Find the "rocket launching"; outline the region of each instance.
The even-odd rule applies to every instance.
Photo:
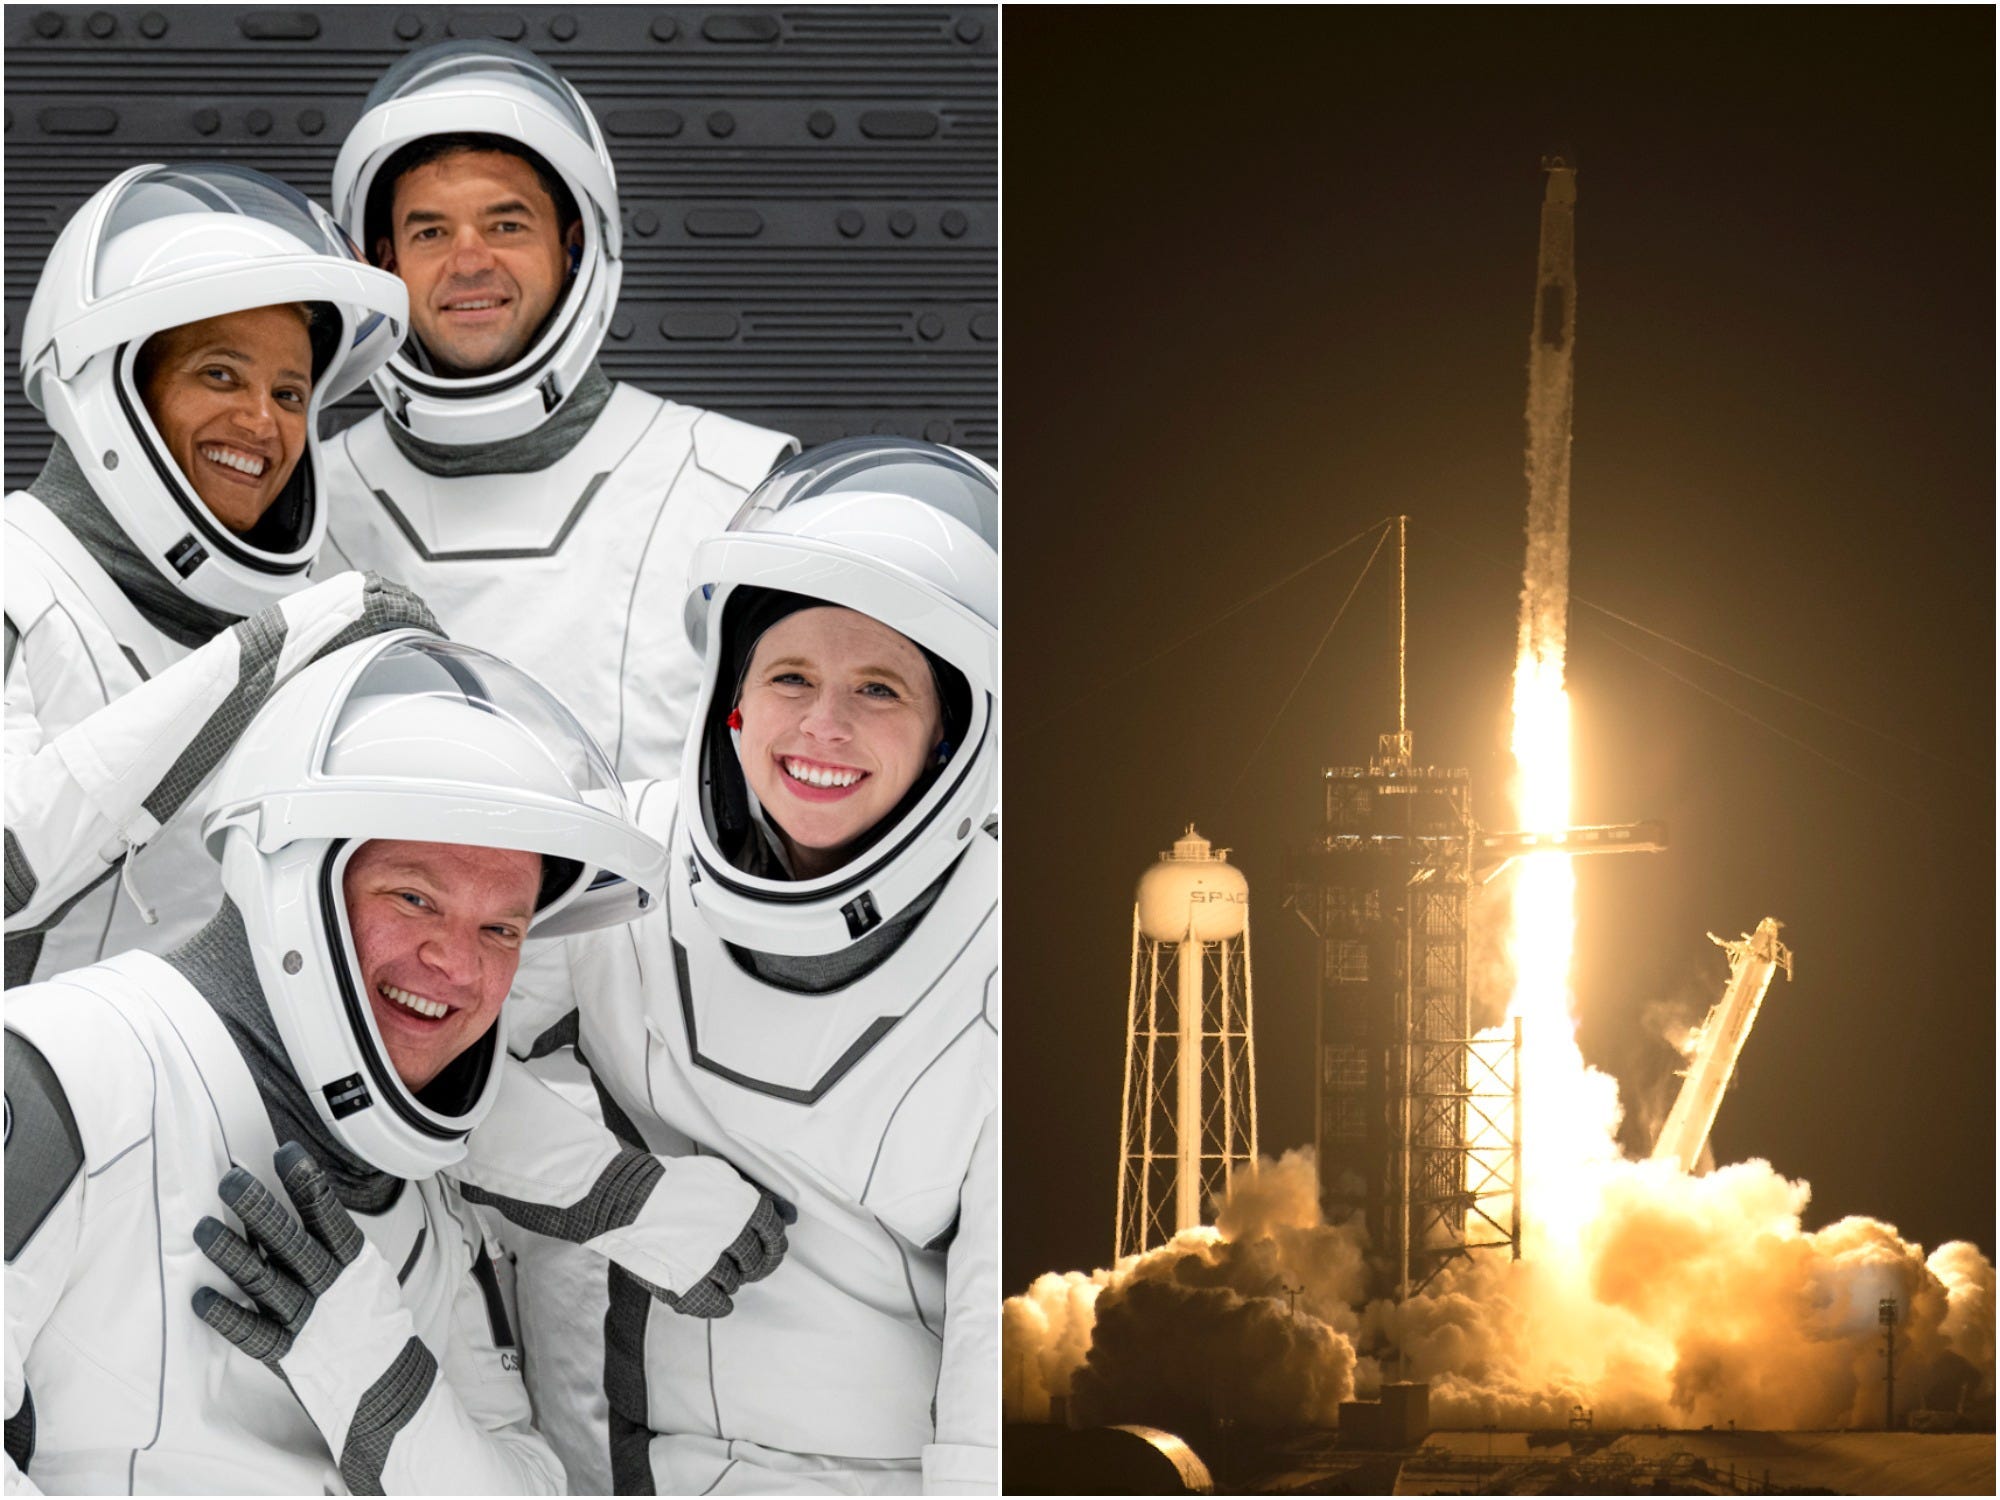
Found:
[[[1536,295],[1530,351],[1527,413],[1528,543],[1520,627],[1521,654],[1560,665],[1565,647],[1568,594],[1570,467],[1576,291],[1574,226],[1577,191],[1575,170],[1557,156],[1543,160],[1547,176],[1541,213]]]
[[[1513,706],[1516,832],[1488,837],[1485,853],[1515,859],[1507,948],[1511,971],[1486,986],[1521,1023],[1523,1256],[1459,1258],[1408,1297],[1370,1299],[1365,1220],[1324,1221],[1318,1163],[1301,1151],[1238,1173],[1212,1227],[1187,1227],[1096,1272],[1047,1273],[1004,1306],[1005,1396],[1009,1419],[1169,1423],[1328,1424],[1341,1402],[1394,1378],[1430,1382],[1430,1410],[1439,1427],[1562,1427],[1575,1407],[1593,1408],[1600,1426],[1876,1427],[1883,1419],[1880,1304],[1893,1298],[1904,1312],[1895,1332],[1898,1368],[1924,1368],[1930,1406],[1990,1402],[1994,1389],[1995,1268],[1974,1244],[1955,1241],[1928,1251],[1885,1223],[1855,1215],[1809,1230],[1810,1186],[1755,1158],[1691,1176],[1752,1020],[1776,969],[1791,963],[1771,918],[1730,951],[1732,977],[1693,1054],[1682,1095],[1650,1161],[1623,1155],[1618,1081],[1589,1065],[1578,1049],[1570,973],[1575,929],[1573,861],[1552,852],[1661,847],[1657,824],[1573,827],[1569,704],[1565,685],[1576,292],[1574,166],[1546,158],[1526,412],[1528,516]]]

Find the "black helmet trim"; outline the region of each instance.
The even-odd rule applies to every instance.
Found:
[[[694,854],[705,876],[735,894],[779,906],[819,902],[866,884],[928,829],[957,786],[970,774],[993,727],[992,699],[988,694],[988,710],[978,744],[962,748],[951,757],[956,766],[953,777],[931,813],[905,830],[902,837],[877,849],[853,875],[835,885],[823,886],[804,881],[802,889],[793,889],[790,883],[763,882],[752,887],[731,876],[741,874],[732,867],[718,868],[702,855],[699,841],[694,842]],[[692,809],[695,816],[706,816],[703,808]],[[926,795],[937,786],[933,782]],[[704,740],[710,737],[704,728]]]
[[[316,559],[309,556],[296,562],[281,562],[242,545],[193,492],[191,482],[159,444],[147,436],[150,416],[142,422],[130,384],[130,364],[137,351],[130,341],[115,349],[112,385],[127,426],[178,509],[212,550],[254,571],[274,576],[305,575]],[[304,507],[300,535],[309,534],[318,497],[313,473],[309,414],[307,442],[287,483],[266,511],[267,516],[283,504],[295,485],[304,484],[298,498]],[[193,567],[179,560],[179,548],[167,560],[184,577]]]
[[[442,1126],[411,1107],[407,1088],[389,1066],[385,1047],[374,1041],[348,956],[353,950],[339,917],[344,906],[335,888],[336,872],[349,839],[332,839],[320,865],[319,890],[321,913],[333,969],[345,1016],[354,1033],[378,1097],[402,1121],[426,1137],[446,1141],[462,1140],[470,1130]],[[442,1080],[469,1057],[472,1076],[464,1080],[468,1098],[477,1099],[492,1068],[498,1027],[493,1027],[438,1075]]]

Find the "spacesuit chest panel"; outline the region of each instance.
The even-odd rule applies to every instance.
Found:
[[[724,1133],[765,1157],[775,1176],[803,1179],[864,1217],[879,1217],[912,1245],[922,1248],[948,1228],[980,1115],[977,1082],[957,1078],[967,1028],[980,1025],[985,983],[994,968],[997,860],[985,839],[964,858],[914,932],[887,960],[846,988],[815,996],[777,989],[744,972],[702,920],[684,883],[672,882],[667,923],[653,924],[647,937],[648,998],[688,1087]],[[672,995],[677,1015],[657,1017],[661,995]]]
[[[116,584],[33,496],[21,491],[7,497],[5,569],[7,615],[21,633],[7,693],[9,746],[18,730],[30,732],[38,750],[189,654],[186,647],[155,629],[124,598]],[[161,953],[188,939],[213,916],[221,897],[218,869],[199,844],[200,797],[194,797],[131,858],[131,882],[158,921],[147,922],[118,880],[110,879],[84,894],[42,938],[33,976],[40,979],[86,966],[133,947]],[[17,710],[32,713],[32,726],[17,723]]]
[[[620,384],[584,439],[543,471],[450,478],[428,475],[400,454],[378,413],[327,444],[328,542],[315,574],[346,566],[376,571],[417,591],[452,637],[494,651],[551,683],[627,776],[671,776],[700,667],[680,625],[687,562],[696,541],[725,527],[744,490],[710,470],[698,428],[736,435],[758,431]],[[765,433],[774,454],[785,439]]]
[[[193,1228],[205,1214],[235,1224],[216,1188],[232,1164],[251,1171],[284,1200],[272,1177],[273,1133],[249,1072],[209,1005],[179,974],[153,955],[130,953],[63,978],[71,1003],[103,1025],[128,1026],[143,1050],[92,1045],[93,1028],[66,1025],[37,989],[10,994],[10,1026],[20,997],[33,1038],[66,1082],[89,1150],[94,1100],[150,1098],[150,1135],[110,1161],[86,1160],[84,1239],[58,1304],[26,1358],[26,1376],[36,1401],[38,1436],[32,1475],[49,1492],[344,1493],[335,1457],[282,1380],[215,1334],[192,1313],[192,1296],[202,1285],[234,1290],[193,1244]],[[427,1343],[440,1350],[449,1331],[450,1290],[463,1249],[430,1184],[411,1184],[384,1215],[355,1217],[363,1232],[404,1275],[405,1299]],[[72,993],[85,988],[119,1014],[115,1020]]]
[[[408,460],[396,446],[379,412],[345,431],[329,447],[329,532],[342,552],[358,566],[372,567],[399,554],[430,564],[516,562],[555,557],[575,540],[587,551],[593,513],[609,507],[604,487],[635,457],[642,439],[655,485],[664,488],[672,474],[652,467],[677,445],[684,454],[695,409],[670,406],[630,386],[619,385],[585,437],[553,464],[539,471],[452,477],[431,475]]]

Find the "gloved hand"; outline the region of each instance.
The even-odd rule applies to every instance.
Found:
[[[294,671],[326,653],[369,636],[403,628],[417,628],[442,636],[444,632],[423,600],[405,586],[375,573],[349,571],[327,578],[285,598],[232,628],[243,648],[244,677],[269,665],[280,683]]]
[[[203,724],[164,777],[144,800],[144,807],[161,825],[167,822],[237,740],[274,689],[302,667],[326,653],[367,637],[406,627],[444,634],[424,601],[402,585],[370,573],[348,571],[317,583],[239,622],[226,633],[234,643],[237,658],[236,685]],[[228,649],[219,636],[203,652]]]
[[[342,1473],[355,1493],[379,1492],[379,1477],[391,1443],[422,1405],[437,1377],[436,1360],[416,1334],[393,1271],[362,1234],[309,1154],[295,1141],[280,1148],[274,1159],[277,1175],[297,1212],[297,1218],[249,1172],[233,1167],[220,1183],[220,1196],[243,1224],[247,1240],[213,1217],[204,1217],[193,1231],[196,1244],[257,1305],[254,1311],[205,1286],[193,1295],[193,1311],[217,1332],[282,1375],[339,1460]]]
[[[768,1191],[762,1191],[756,1208],[739,1236],[730,1244],[707,1274],[679,1295],[656,1287],[653,1293],[677,1312],[699,1318],[723,1317],[733,1311],[733,1295],[743,1283],[757,1281],[771,1274],[788,1250],[784,1226],[796,1222],[796,1209]]]
[[[710,1154],[661,1157],[622,1144],[602,1122],[578,1109],[511,1057],[505,1059],[496,1104],[468,1139],[466,1156],[449,1171],[467,1201],[493,1208],[509,1221],[537,1234],[587,1248],[634,1276],[656,1298],[693,1317],[723,1316],[733,1309],[733,1296],[743,1283],[768,1276],[786,1252],[785,1225],[797,1219],[793,1207],[745,1177],[729,1160]]]

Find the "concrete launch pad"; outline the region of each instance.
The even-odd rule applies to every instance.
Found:
[[[1996,1480],[1995,1435],[1988,1433],[1650,1431],[1578,1434],[1483,1431],[1432,1433],[1418,1451],[1392,1456],[1337,1450],[1331,1433],[1297,1435],[1272,1449],[1266,1474],[1233,1476],[1244,1492],[1271,1494],[1351,1494],[1442,1495],[1475,1494],[1805,1494],[1993,1495]],[[1227,1488],[1230,1476],[1218,1473],[1218,1490]]]

